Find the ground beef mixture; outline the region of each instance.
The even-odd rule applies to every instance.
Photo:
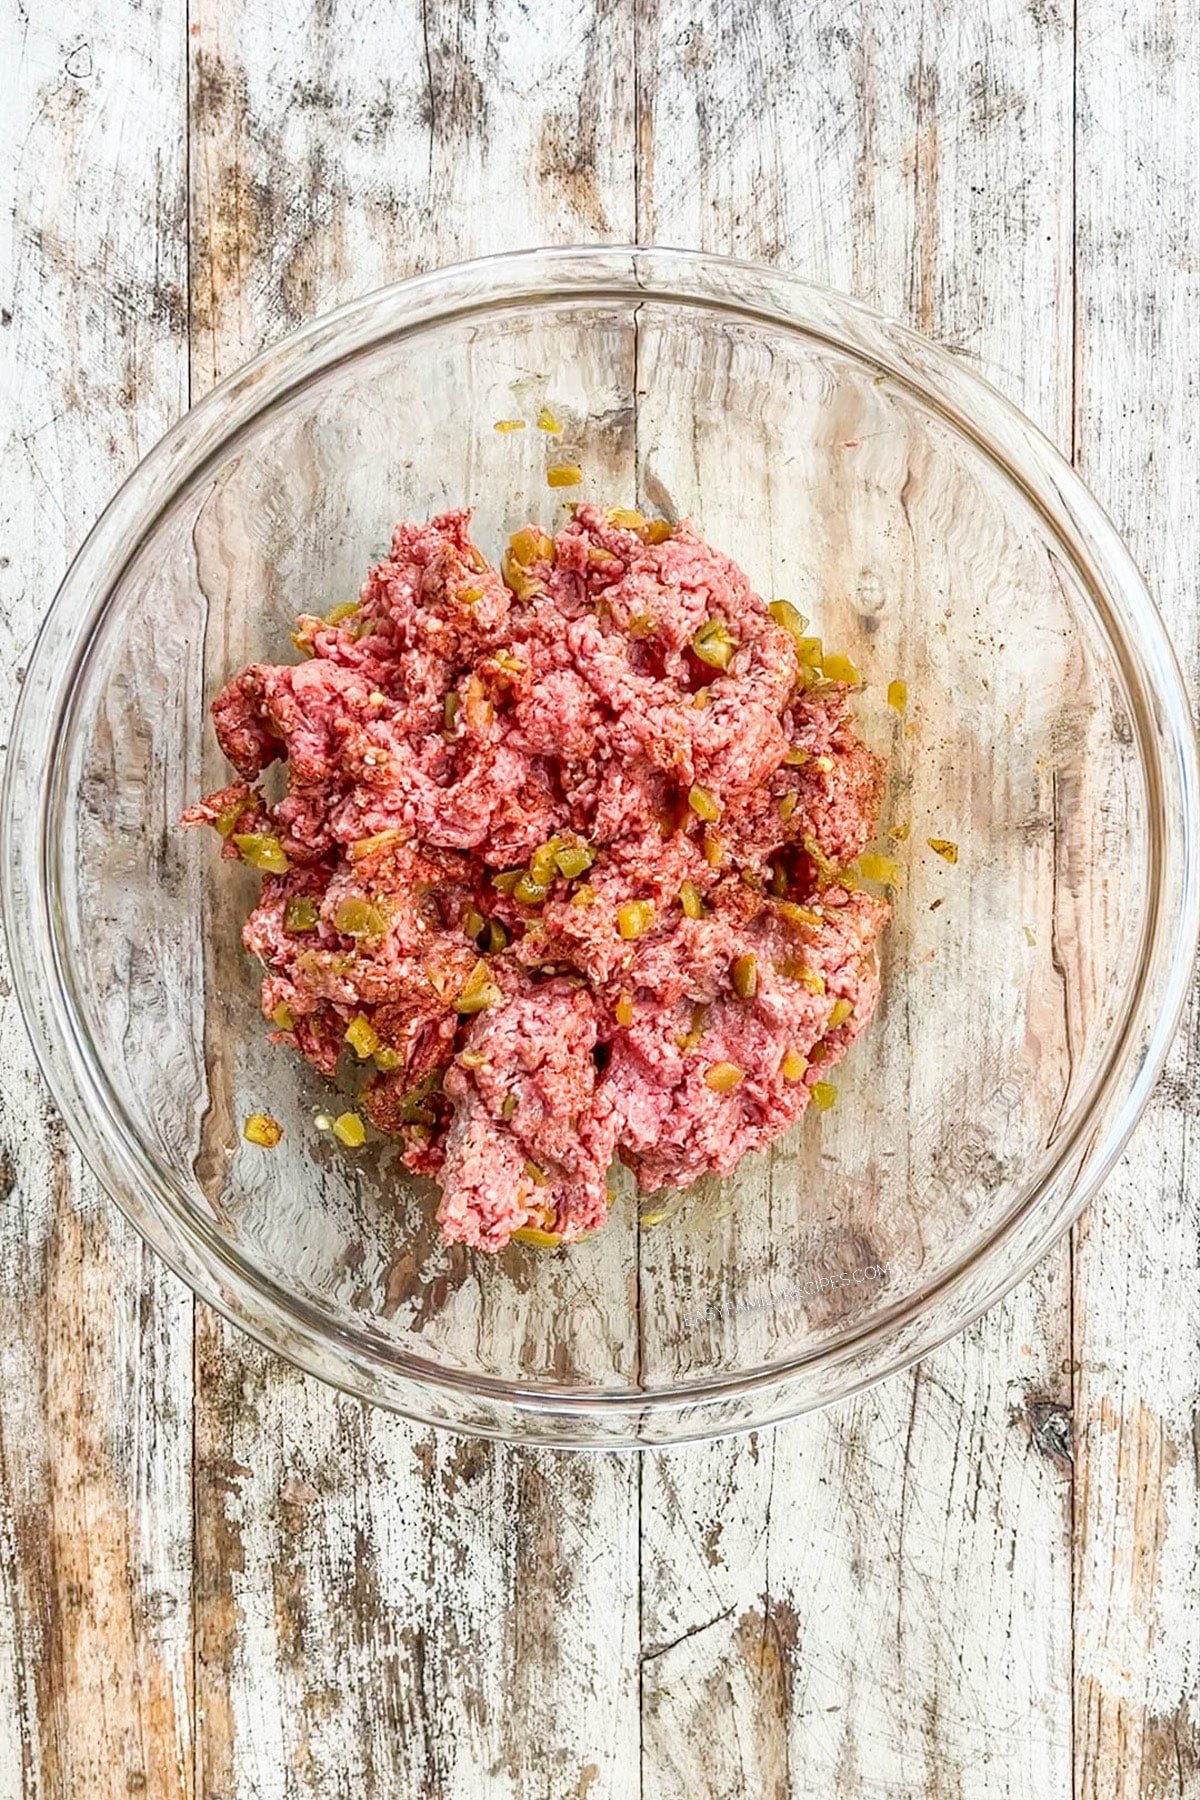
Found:
[[[737,566],[683,525],[582,505],[555,538],[532,526],[515,534],[498,570],[471,541],[468,510],[396,528],[389,557],[370,572],[358,602],[297,621],[298,664],[247,666],[214,701],[215,731],[240,780],[189,809],[186,822],[215,824],[229,858],[243,857],[265,876],[243,940],[265,967],[261,1001],[275,1038],[329,1075],[343,1056],[372,1070],[362,1103],[375,1128],[401,1138],[407,1165],[439,1181],[444,1238],[494,1252],[516,1233],[568,1242],[605,1221],[613,1158],[630,1165],[643,1189],[687,1185],[774,1141],[798,1119],[873,1012],[879,992],[873,949],[889,909],[846,872],[874,832],[883,765],[855,734],[847,710],[857,676],[844,658],[826,655],[787,602],[761,600]],[[254,784],[275,761],[286,758],[287,794],[272,805]]]

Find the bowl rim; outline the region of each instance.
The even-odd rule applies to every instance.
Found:
[[[1188,697],[1166,627],[1117,530],[1076,473],[1037,427],[974,370],[915,331],[834,290],[752,263],[660,246],[598,245],[516,251],[435,269],[360,297],[296,330],[223,379],[165,434],[119,488],[74,557],[38,633],[13,721],[0,813],[0,895],[19,1005],[55,1100],[89,1167],[136,1228],[198,1295],[263,1344],[329,1383],[425,1422],[499,1436],[579,1446],[596,1427],[606,1444],[675,1441],[781,1418],[856,1391],[926,1355],[1009,1292],[1074,1219],[1108,1174],[1142,1113],[1178,1028],[1200,933],[1199,773]],[[1084,580],[1120,673],[1137,730],[1149,820],[1147,910],[1121,1028],[1075,1106],[1077,1117],[1038,1180],[983,1239],[928,1283],[856,1329],[783,1361],[656,1388],[577,1388],[470,1373],[397,1350],[368,1329],[353,1330],[260,1271],[169,1187],[106,1087],[59,952],[53,831],[80,671],[122,575],[171,504],[266,414],[320,375],[422,329],[496,308],[603,299],[713,308],[812,336],[868,362],[922,399],[996,463],[1036,507]],[[729,1401],[775,1391],[776,1405],[728,1425],[717,1416]],[[1123,1074],[1129,1088],[1107,1119],[1104,1105]],[[787,1385],[816,1370],[827,1379],[800,1392]],[[877,1360],[861,1375],[853,1363],[866,1352]]]

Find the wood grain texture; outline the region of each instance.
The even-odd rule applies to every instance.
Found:
[[[1069,1435],[1069,1279],[1066,1247],[977,1327],[908,1376],[764,1439],[647,1460],[643,1470],[643,1774],[647,1794],[858,1796],[936,1794],[1064,1800],[1071,1790],[1070,1462],[1052,1446]],[[874,301],[977,361],[1066,448],[1070,447],[1071,31],[1066,14],[1008,3],[946,15],[927,8],[695,9],[665,1],[644,7],[642,37],[660,46],[649,117],[642,120],[641,236],[776,261]]]
[[[1076,1493],[1075,1526],[1076,1794],[1079,1800],[1132,1800],[1200,1794],[1200,1167],[1195,1133],[1200,1087],[1200,1020],[1194,994],[1165,1076],[1117,1172],[1076,1229]],[[1081,10],[1078,69],[1076,446],[1079,467],[1129,542],[1172,629],[1194,699],[1200,674],[1200,140],[1195,98],[1200,78],[1200,14],[1189,4],[1130,9],[1100,1]],[[1171,130],[1154,129],[1155,153],[1145,154],[1146,122],[1173,120]]]
[[[88,1177],[44,1090],[5,977],[0,1002],[0,1792],[8,1800],[113,1792],[183,1800],[191,1795],[191,1303]],[[6,718],[38,623],[65,565],[114,485],[186,406],[186,245],[184,237],[184,10],[175,0],[150,0],[141,8],[5,8],[0,45],[3,212],[0,318],[7,374],[0,605],[2,710]]]
[[[94,1189],[43,1091],[5,981],[0,1011],[0,1800],[132,1793],[192,1800],[769,1797],[1138,1800],[1200,1796],[1200,1529],[1195,1007],[1148,1120],[1075,1237],[1074,1304],[1067,1246],[978,1326],[913,1372],[824,1415],[743,1440],[643,1457],[569,1458],[440,1437],[340,1398],[260,1352],[205,1310],[193,1306]],[[1053,0],[742,7],[725,0],[565,0],[551,9],[442,0],[72,0],[48,18],[9,0],[0,41],[0,335],[8,375],[0,555],[1,713],[63,565],[113,486],[187,401],[267,341],[352,294],[457,256],[539,242],[638,236],[761,257],[861,294],[974,359],[1079,462],[1131,541],[1200,677],[1200,408],[1197,15],[1180,0]]]
[[[623,1800],[637,1793],[637,1467],[630,1459],[577,1460],[436,1438],[338,1397],[255,1350],[218,1320],[202,1312],[197,1331],[196,1481],[198,1792],[205,1800],[508,1796]],[[603,232],[624,240],[634,233],[631,18],[622,8],[580,0],[556,9],[552,31],[516,0],[477,10],[434,1],[342,0],[326,8],[193,0],[191,35],[193,381],[197,392],[298,321],[372,287],[458,256]]]

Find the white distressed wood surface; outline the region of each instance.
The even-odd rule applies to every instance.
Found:
[[[0,1708],[0,1795],[6,1800],[92,1794],[192,1795],[191,1303],[88,1178],[42,1087],[6,978],[0,1003]],[[112,489],[187,405],[185,182],[185,14],[180,0],[107,8],[67,1],[53,8],[5,5],[0,26],[0,214],[0,342],[3,346],[3,492],[0,498],[0,707],[6,722],[39,621],[62,571]]]
[[[636,1795],[637,1789],[637,1464],[628,1459],[578,1461],[438,1438],[337,1396],[259,1352],[204,1312],[197,1322],[196,1464],[198,1789],[207,1800],[478,1796]],[[508,3],[475,20],[472,8],[362,0],[329,13],[296,1],[192,0],[192,369],[196,393],[310,312],[448,258],[601,232],[623,240],[633,234],[632,20],[589,0],[568,0],[548,31],[532,10]]]
[[[1200,1793],[1200,1151],[1200,1023],[1194,990],[1185,1023],[1149,1111],[1100,1202],[1082,1217],[1075,1236],[1076,1489],[1074,1548],[1077,1791],[1110,1799]],[[1200,9],[1184,2],[1130,11],[1113,0],[1097,0],[1081,12],[1078,65],[1078,289],[1074,436],[1080,468],[1128,540],[1174,632],[1194,701],[1200,676],[1200,201]],[[1147,122],[1152,122],[1155,152],[1147,155]]]
[[[215,1800],[774,1796],[1067,1800],[1200,1795],[1200,1511],[1195,1443],[1200,1364],[1197,1036],[1194,1018],[1120,1171],[1075,1234],[1007,1303],[920,1368],[847,1405],[751,1439],[643,1457],[570,1458],[440,1438],[341,1399],[262,1354],[186,1297],[95,1192],[50,1110],[6,990],[0,1020],[0,1800],[131,1794]],[[591,0],[462,7],[453,0],[79,0],[52,10],[6,0],[0,54],[0,330],[5,376],[0,615],[6,702],[59,573],[110,489],[188,400],[293,323],[373,285],[458,256],[544,240],[656,238],[773,260],[871,299],[973,358],[1078,460],[1146,566],[1195,676],[1200,655],[1198,21],[1186,0],[948,0],[944,8]]]
[[[643,1478],[644,1762],[648,1791],[680,1800],[687,1794],[1057,1796],[1071,1792],[1070,1482],[1060,1465],[1038,1452],[1030,1432],[1031,1406],[1061,1408],[1069,1401],[1069,1265],[1065,1246],[1005,1306],[911,1374],[795,1427],[684,1459],[663,1455],[648,1461]],[[969,354],[1064,446],[1069,445],[1071,35],[1061,16],[1006,1],[981,9],[878,8],[853,22],[831,7],[763,9],[753,33],[725,14],[719,24],[695,24],[689,5],[665,4],[658,16],[664,39],[649,133],[654,153],[641,234],[788,263],[816,279],[854,291]],[[759,71],[782,64],[807,78],[764,87]]]

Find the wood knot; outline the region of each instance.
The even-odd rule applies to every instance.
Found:
[[[1070,1408],[1056,1400],[1026,1399],[1024,1409],[1034,1445],[1041,1453],[1065,1468],[1070,1469],[1073,1463],[1073,1422]]]

